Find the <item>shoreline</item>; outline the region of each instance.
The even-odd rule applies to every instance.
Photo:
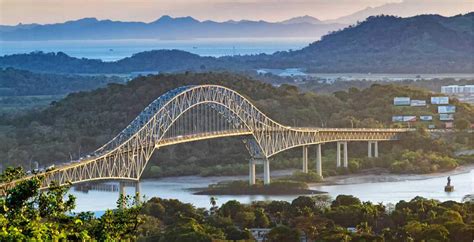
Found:
[[[324,181],[317,183],[306,183],[310,186],[325,186],[336,185],[359,184],[363,183],[386,182],[408,181],[413,180],[423,180],[440,177],[467,173],[474,169],[474,164],[469,164],[460,166],[452,170],[440,172],[424,174],[396,174],[388,172],[381,168],[375,168],[362,171],[358,173],[343,175],[332,176],[324,178]],[[156,180],[168,182],[181,183],[181,182],[188,183],[192,180],[198,186],[202,181],[206,181],[210,184],[224,181],[241,180],[245,180],[249,177],[245,175],[225,176],[212,176],[204,177],[195,175],[193,176],[178,176],[174,177],[152,178],[143,179],[142,181],[151,181]],[[278,178],[291,175],[294,171],[298,171],[301,169],[287,169],[283,170],[275,170],[271,172],[271,178]],[[264,174],[258,174],[256,178],[262,178]],[[204,187],[193,187],[201,190]]]
[[[378,168],[366,170],[359,173],[344,175],[333,176],[325,178],[323,182],[317,183],[308,183],[309,186],[323,186],[340,185],[357,184],[379,182],[391,182],[406,181],[423,180],[442,177],[445,177],[459,174],[468,173],[472,170],[474,170],[474,164],[469,164],[460,166],[452,170],[433,173],[421,174],[396,174],[384,171]]]

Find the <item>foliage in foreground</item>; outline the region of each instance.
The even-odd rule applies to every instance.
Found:
[[[356,197],[341,194],[333,200],[325,194],[311,197],[301,196],[290,202],[283,201],[255,202],[249,205],[242,204],[234,200],[226,202],[218,208],[216,198],[211,198],[211,206],[209,210],[196,208],[190,204],[183,203],[175,199],[167,199],[153,198],[143,204],[132,203],[129,197],[119,199],[118,205],[127,202],[124,208],[120,206],[115,210],[108,210],[98,219],[90,212],[75,214],[71,212],[75,205],[75,198],[70,195],[65,198],[68,188],[54,185],[46,192],[39,193],[41,178],[36,177],[19,183],[17,187],[9,190],[7,196],[0,199],[0,241],[50,240],[90,240],[105,241],[128,240],[172,242],[193,241],[253,240],[250,228],[269,228],[268,241],[299,241],[300,236],[305,236],[310,241],[455,241],[459,242],[472,241],[474,230],[474,203],[468,201],[461,203],[450,201],[443,202],[417,197],[407,202],[402,200],[395,205],[374,204],[370,202],[362,202]],[[8,181],[22,173],[20,169],[10,169],[1,178]]]
[[[39,190],[42,180],[39,176],[19,183],[16,187],[9,190],[4,198],[0,198],[0,241],[25,241],[30,240],[49,241],[65,240],[69,241],[100,240],[98,241],[125,239],[136,239],[136,230],[143,220],[138,216],[142,206],[134,202],[131,197],[121,197],[118,202],[120,206],[115,210],[107,210],[102,217],[96,218],[92,212],[73,213],[72,211],[75,207],[75,197],[67,194],[69,187],[65,186],[60,187],[53,183],[48,191],[40,192]],[[24,174],[20,168],[10,168],[1,176],[1,181],[8,181],[19,177],[18,174]]]
[[[340,195],[334,201],[324,194],[312,197],[301,196],[297,198],[290,203],[285,201],[255,202],[249,205],[242,204],[235,200],[227,202],[217,208],[215,199],[211,200],[211,210],[196,209],[191,204],[185,204],[173,199],[153,198],[146,203],[142,211],[148,217],[153,218],[160,229],[155,231],[152,237],[141,239],[152,241],[188,241],[235,240],[242,240],[253,239],[248,229],[255,228],[270,228],[267,238],[271,241],[299,241],[300,236],[305,236],[310,241],[456,241],[460,242],[471,241],[474,230],[473,212],[474,204],[469,202],[461,203],[450,201],[445,202],[417,197],[409,201],[401,201],[394,205],[374,204],[370,202],[363,202],[352,196]]]

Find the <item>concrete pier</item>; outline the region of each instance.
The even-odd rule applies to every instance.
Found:
[[[139,181],[136,181],[135,184],[135,201],[136,203],[140,203],[141,199],[141,185]]]
[[[345,142],[343,143],[344,147],[344,167],[347,168],[348,168],[348,146],[347,142]]]
[[[270,164],[268,159],[266,157],[263,161],[264,171],[264,185],[269,185],[270,183]]]
[[[304,173],[308,173],[308,146],[303,146],[303,150],[302,167],[302,172]]]
[[[378,142],[376,141],[369,141],[368,144],[368,156],[369,158],[373,157],[377,157],[379,156],[378,149]],[[373,150],[371,149],[374,148]]]
[[[343,160],[344,164],[343,162],[344,167],[348,168],[348,147],[347,142],[337,142],[337,155],[336,153],[337,159],[337,167],[341,167],[341,147],[343,147],[344,155]]]
[[[316,171],[318,175],[322,178],[322,157],[321,148],[321,144],[318,144],[316,148]]]
[[[250,159],[249,162],[249,185],[255,185],[256,181],[256,163],[254,159]]]

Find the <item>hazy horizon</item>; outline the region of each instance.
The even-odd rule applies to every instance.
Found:
[[[36,23],[41,24],[57,23],[91,17],[99,19],[108,19],[118,21],[128,21],[151,22],[164,15],[175,17],[190,16],[201,21],[210,20],[221,22],[231,20],[262,20],[270,22],[277,22],[295,17],[308,15],[324,21],[332,20],[353,14],[364,10],[368,12],[374,11],[406,17],[422,14],[438,14],[446,16],[450,16],[474,11],[474,4],[467,0],[436,0],[428,2],[421,0],[404,0],[400,1],[380,0],[365,0],[353,1],[341,0],[337,1],[315,0],[284,1],[278,0],[240,0],[236,1],[226,0],[162,0],[158,1],[144,0],[137,1],[123,0],[101,0],[97,1],[87,0],[70,0],[66,1],[56,0],[44,0],[40,1],[28,0],[0,0],[0,25],[11,25]]]

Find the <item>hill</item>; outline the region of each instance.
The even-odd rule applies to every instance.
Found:
[[[281,52],[273,55],[246,59],[254,65],[264,65],[274,67],[304,67],[309,72],[319,72],[396,73],[474,73],[474,33],[472,27],[474,23],[474,13],[447,18],[437,15],[425,15],[408,18],[402,18],[390,16],[381,16],[371,17],[361,23],[330,34],[300,50],[289,52]]]
[[[236,69],[233,63],[222,61],[212,57],[202,57],[198,55],[183,51],[177,50],[155,50],[151,51],[141,52],[127,58],[112,62],[105,62],[100,60],[81,58],[81,59],[69,56],[62,52],[54,53],[33,52],[28,54],[16,54],[0,57],[0,67],[11,67],[39,72],[70,73],[127,73],[145,71],[176,72],[189,70],[202,71],[206,71],[207,66],[213,69]]]
[[[156,71],[165,72],[222,70],[243,71],[253,71],[259,68],[305,68],[307,72],[370,73],[474,73],[474,13],[446,18],[438,15],[426,15],[407,18],[401,18],[390,16],[382,16],[370,17],[364,22],[327,35],[299,51],[280,52],[270,55],[265,54],[246,56],[220,57],[221,58],[204,57],[178,50],[157,50],[138,53],[131,57],[112,62],[105,62],[98,60],[73,58],[63,53],[51,53],[35,52],[28,54],[7,55],[0,58],[0,67],[13,67],[27,70],[72,73],[128,73],[136,71]]]
[[[191,17],[183,17],[173,18],[169,16],[162,16],[162,17],[150,23],[137,22],[126,22],[106,20],[99,20],[95,18],[87,18],[61,23],[54,24],[19,26],[0,26],[0,40],[16,41],[21,40],[79,40],[86,39],[91,40],[108,39],[175,39],[204,38],[221,38],[250,37],[254,38],[261,37],[312,37],[316,39],[329,32],[345,26],[337,23],[331,23],[299,21],[284,23],[273,23],[262,21],[239,21],[217,22],[208,20],[206,21],[199,21]]]
[[[391,126],[391,116],[412,112],[419,115],[419,108],[406,107],[402,109],[392,106],[393,97],[409,95],[414,98],[428,98],[431,94],[425,91],[408,87],[375,85],[365,90],[352,89],[347,92],[338,92],[333,95],[318,95],[312,92],[300,93],[296,87],[285,85],[277,88],[239,75],[224,73],[205,73],[199,74],[188,73],[183,74],[140,77],[126,84],[110,84],[106,87],[94,91],[71,94],[64,99],[54,103],[45,110],[32,112],[20,117],[0,116],[0,160],[8,164],[28,164],[30,160],[38,160],[42,165],[55,161],[65,161],[85,155],[108,141],[125,127],[153,100],[168,90],[184,85],[211,84],[224,85],[241,93],[247,97],[266,114],[285,125],[308,127],[378,127]],[[239,138],[226,138],[228,139],[211,140],[167,147],[159,150],[153,158],[148,173],[153,175],[232,174],[248,170],[244,161],[248,159],[244,146]],[[457,107],[456,119],[466,119],[474,122],[474,107],[451,100]],[[288,167],[291,163],[285,162],[271,164],[275,168]],[[366,144],[362,144],[359,148],[352,146],[352,152],[361,148],[362,154],[366,154]],[[435,114],[435,107],[424,110],[424,114]],[[294,154],[299,157],[301,150],[296,150]],[[291,156],[292,152],[285,152],[284,156]],[[414,145],[407,143],[415,148],[421,145]]]
[[[115,82],[115,83],[124,81],[117,77],[94,76],[63,75],[42,73],[38,73],[10,68],[0,69],[0,96],[22,96],[45,95],[52,95],[67,94],[71,92],[90,90],[104,86],[108,83]]]

